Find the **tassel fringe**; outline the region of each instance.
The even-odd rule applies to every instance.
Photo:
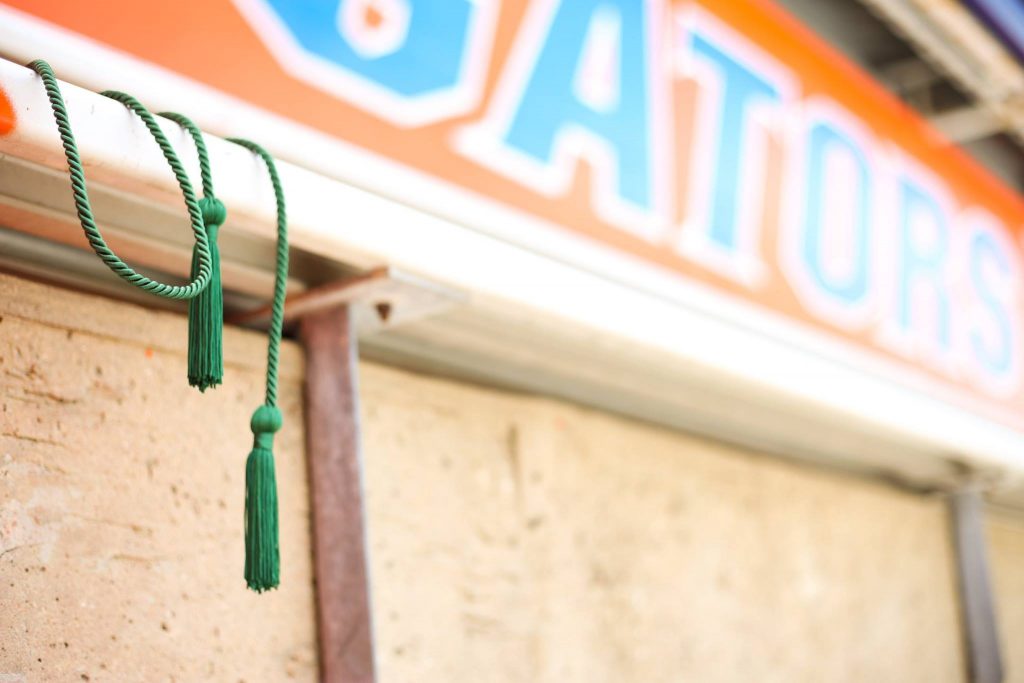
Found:
[[[262,406],[253,414],[252,427],[254,435],[254,446],[248,457],[246,467],[245,515],[245,578],[249,588],[259,593],[278,587],[280,580],[280,561],[278,504],[274,458],[272,450],[274,433],[281,427],[282,417],[278,409],[268,406]]]
[[[211,259],[211,274],[208,286],[197,296],[189,301],[188,381],[190,385],[198,388],[201,392],[221,384],[223,375],[223,298],[219,249],[217,243],[218,230],[226,218],[225,206],[216,198],[204,197],[199,202],[207,234]],[[192,273],[196,273],[198,269],[199,253],[194,249],[192,263]]]

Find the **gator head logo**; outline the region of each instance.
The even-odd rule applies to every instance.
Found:
[[[485,74],[497,10],[497,0],[235,0],[235,4],[288,74],[397,124],[408,127],[425,125],[470,111],[478,102]]]

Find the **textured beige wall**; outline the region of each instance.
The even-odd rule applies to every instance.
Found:
[[[963,681],[946,511],[941,502],[854,479],[813,472],[663,430],[546,400],[511,395],[363,363],[362,378],[372,575],[382,683],[658,683],[662,681],[828,683]],[[278,441],[285,570],[283,590],[261,597],[245,592],[240,575],[243,465],[250,443],[246,420],[262,392],[263,337],[229,331],[227,388],[202,396],[184,387],[184,320],[0,277],[0,673],[25,673],[27,681],[311,681],[316,674],[299,386],[302,362],[295,348],[287,349],[283,400],[288,422]],[[1002,593],[1020,595],[1024,544],[995,528],[996,571]],[[1003,610],[1003,621],[1021,626],[1024,616]]]
[[[990,546],[991,568],[995,587],[996,607],[1002,639],[1004,662],[1007,675],[1005,683],[1024,683],[1024,522],[1019,515],[1010,515],[998,512],[990,512],[988,519],[988,533]]]
[[[940,500],[907,494],[882,485],[810,471],[663,430],[542,399],[520,397],[364,364],[362,379],[372,573],[382,680],[386,682],[656,683],[685,681],[744,683],[938,683],[964,680],[952,559],[945,508]]]
[[[282,405],[287,420],[276,444],[281,501],[283,589],[260,596],[247,592],[242,575],[242,519],[245,458],[251,446],[248,417],[262,399],[266,341],[262,335],[228,331],[226,386],[203,395],[187,387],[185,376],[186,323],[180,316],[161,314],[0,276],[0,674],[23,674],[26,681],[223,682],[313,681],[316,669],[310,550],[301,411],[301,354],[292,346],[284,351]]]

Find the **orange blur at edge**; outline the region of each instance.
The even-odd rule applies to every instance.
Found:
[[[16,117],[13,106],[10,99],[1,87],[0,90],[0,135],[5,135],[13,131],[16,125]]]

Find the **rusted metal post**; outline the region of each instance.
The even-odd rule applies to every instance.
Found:
[[[372,623],[368,577],[360,443],[357,367],[357,341],[349,306],[341,305],[308,314],[301,319],[301,333],[306,351],[306,430],[312,507],[321,680],[325,683],[375,683]]]
[[[970,683],[1002,683],[1004,676],[997,620],[994,605],[984,524],[984,504],[978,491],[966,489],[952,494],[950,501],[950,512],[952,520],[959,577],[961,610],[964,627]]]

